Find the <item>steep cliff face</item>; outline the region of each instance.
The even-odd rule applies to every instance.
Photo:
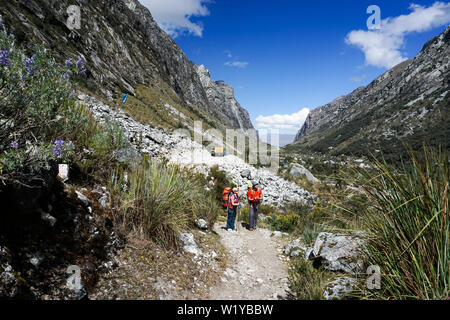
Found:
[[[244,131],[253,128],[248,112],[244,109],[241,106],[234,96],[234,89],[229,85],[223,81],[215,81],[211,80],[209,71],[203,65],[197,67],[197,72],[201,82],[206,92],[209,101],[214,109],[233,121],[233,127],[242,129]]]
[[[330,149],[332,154],[350,153],[359,154],[366,154],[380,148],[385,152],[395,154],[401,149],[401,141],[406,142],[414,148],[419,148],[423,141],[436,145],[440,144],[446,147],[450,147],[450,96],[449,92],[450,80],[449,68],[450,62],[450,26],[442,34],[428,41],[421,51],[414,59],[405,61],[391,69],[376,79],[366,87],[359,88],[350,94],[339,98],[328,104],[317,108],[310,113],[305,123],[296,136],[296,143],[287,148],[306,149],[327,153]]]
[[[324,105],[313,110],[309,113],[305,122],[298,132],[294,140],[297,141],[302,137],[315,131],[325,126],[333,123],[338,114],[351,105],[357,102],[361,97],[362,92],[364,92],[364,87],[360,87],[351,93],[352,94],[342,96],[337,98],[328,104]]]
[[[3,22],[8,31],[14,34],[21,43],[29,45],[37,43],[41,43],[55,52],[58,58],[63,61],[68,57],[82,57],[86,63],[88,74],[87,87],[107,98],[118,97],[123,92],[135,95],[139,85],[156,86],[168,91],[164,95],[176,95],[182,106],[189,109],[200,108],[216,122],[228,126],[239,128],[240,119],[233,118],[236,114],[223,115],[221,111],[215,110],[215,105],[210,103],[197,72],[197,66],[190,61],[170,36],[160,29],[149,11],[136,0],[112,0],[108,1],[94,0],[79,0],[75,1],[63,0],[9,0],[0,2],[0,14],[3,18]],[[80,7],[81,29],[70,30],[67,26],[68,15],[67,8],[71,5],[76,5]]]

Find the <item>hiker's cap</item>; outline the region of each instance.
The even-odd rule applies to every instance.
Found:
[[[252,180],[252,185],[255,186],[255,185],[259,185],[258,181],[254,180],[253,182]]]
[[[238,191],[238,187],[237,189],[236,187],[232,189],[233,192],[237,192]]]
[[[252,188],[253,185],[250,181],[248,184],[248,188]]]

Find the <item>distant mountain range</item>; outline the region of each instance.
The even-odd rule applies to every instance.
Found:
[[[450,145],[450,76],[449,72],[450,58],[450,26],[443,33],[427,42],[419,54],[413,59],[405,61],[384,73],[366,87],[360,87],[350,94],[342,96],[327,104],[311,111],[295,138],[296,142],[287,146],[285,150],[308,150],[337,155],[341,154],[366,155],[371,152],[383,151],[386,157],[398,158],[404,149],[401,143],[406,143],[414,149],[419,149],[424,141],[430,145],[440,145],[447,149]]]

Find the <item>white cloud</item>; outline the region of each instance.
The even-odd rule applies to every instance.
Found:
[[[176,37],[186,32],[201,37],[203,33],[203,27],[200,23],[191,21],[191,17],[200,17],[209,15],[210,13],[206,5],[211,0],[140,0],[141,3],[149,9],[154,18],[161,28],[165,30],[171,37]]]
[[[261,115],[256,118],[257,128],[262,129],[268,129],[291,130],[298,130],[302,126],[306,119],[310,111],[309,109],[305,108],[293,114],[276,114],[269,116],[263,116]]]
[[[412,4],[410,6],[411,13],[394,17],[387,18],[382,20],[380,30],[372,30],[368,31],[362,30],[355,30],[350,32],[346,38],[346,43],[359,47],[365,54],[366,64],[379,67],[390,68],[408,58],[400,51],[404,44],[404,38],[408,33],[417,32],[423,32],[450,23],[450,3],[436,2],[428,7]]]
[[[245,68],[247,67],[249,63],[247,62],[238,61],[234,61],[232,62],[228,61],[227,63],[226,61],[224,65],[231,67]]]

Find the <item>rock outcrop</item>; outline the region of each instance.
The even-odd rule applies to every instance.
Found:
[[[215,81],[211,80],[209,71],[202,65],[197,67],[197,72],[201,82],[206,92],[209,101],[216,111],[225,115],[233,121],[233,127],[241,129],[245,132],[249,129],[253,129],[248,112],[244,109],[241,106],[234,96],[234,89],[229,85],[223,81]]]
[[[288,147],[294,149],[305,149],[339,155],[343,153],[359,155],[366,154],[382,147],[384,153],[398,156],[403,149],[400,140],[408,143],[415,149],[421,148],[423,139],[431,144],[440,144],[444,147],[450,147],[450,126],[448,121],[450,114],[450,76],[449,72],[450,60],[450,26],[442,34],[430,40],[414,59],[405,61],[384,73],[366,87],[362,87],[347,95],[337,98],[332,102],[311,111],[302,127],[297,133],[296,142]]]
[[[294,164],[289,172],[289,175],[293,178],[295,179],[300,177],[301,176],[305,176],[307,180],[313,182],[313,183],[320,182],[311,172],[301,165],[297,164]]]
[[[335,271],[340,271],[352,274],[360,273],[364,265],[359,253],[361,247],[364,243],[364,240],[359,237],[325,232],[321,232],[314,243],[313,252],[315,263],[323,266],[326,270]]]

